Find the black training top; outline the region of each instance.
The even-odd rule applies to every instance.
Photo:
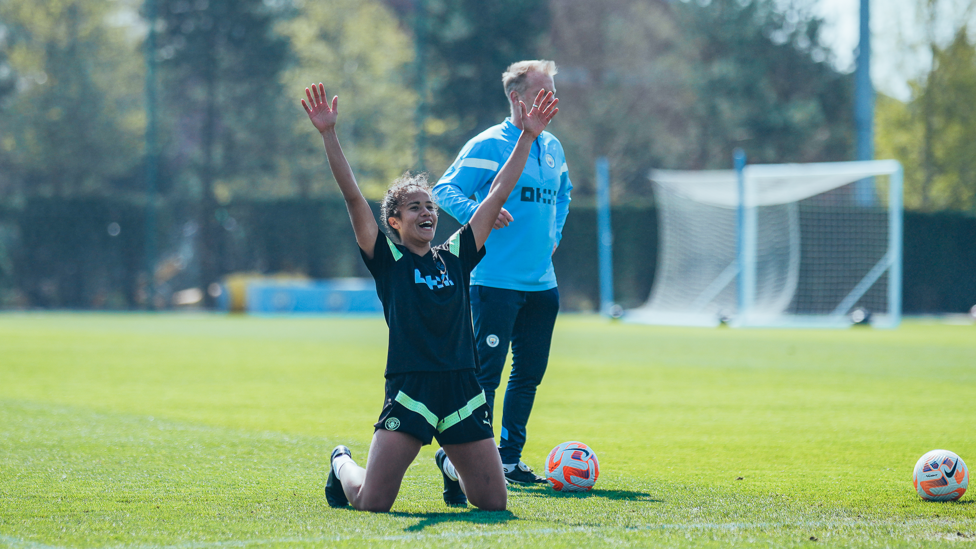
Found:
[[[445,242],[421,257],[389,239],[382,231],[378,231],[372,260],[360,251],[366,265],[376,282],[377,293],[382,303],[389,332],[386,376],[412,372],[436,372],[479,368],[472,326],[469,295],[470,272],[486,253],[484,247],[478,252],[470,226],[466,224]]]

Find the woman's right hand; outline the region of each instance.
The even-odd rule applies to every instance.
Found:
[[[301,102],[307,113],[311,122],[320,133],[323,133],[334,128],[337,120],[337,105],[338,97],[334,96],[330,106],[322,82],[317,85],[312,84],[311,89],[306,88],[306,94],[308,98],[308,104],[304,98]]]

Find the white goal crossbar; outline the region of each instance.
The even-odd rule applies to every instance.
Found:
[[[625,321],[655,324],[714,326],[724,321],[734,326],[772,326],[839,327],[852,325],[852,312],[859,309],[875,327],[897,327],[901,314],[902,192],[902,168],[896,160],[827,163],[747,165],[737,170],[691,171],[655,170],[649,175],[654,187],[660,226],[658,263],[651,295],[645,305],[625,312]],[[856,187],[868,185],[867,201]],[[887,185],[875,183],[887,178]]]

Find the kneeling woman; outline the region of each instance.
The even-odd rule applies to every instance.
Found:
[[[347,447],[339,446],[332,451],[330,472],[325,491],[329,505],[337,508],[351,503],[356,509],[383,512],[391,510],[406,471],[423,446],[436,438],[441,446],[435,458],[445,480],[444,500],[449,504],[471,503],[484,510],[505,510],[507,499],[505,479],[493,435],[489,408],[475,375],[477,364],[469,301],[469,274],[484,255],[483,246],[503,205],[521,175],[535,139],[558,111],[553,93],[539,93],[530,111],[521,103],[523,131],[509,159],[498,172],[490,192],[468,223],[441,245],[431,247],[437,223],[437,211],[424,178],[405,176],[396,181],[384,199],[380,216],[389,234],[381,232],[340,147],[335,130],[338,97],[329,102],[322,83],[305,90],[309,102],[301,101],[311,121],[322,136],[330,167],[344,198],[363,259],[374,278],[389,329],[385,403],[374,432],[365,469],[355,464]]]

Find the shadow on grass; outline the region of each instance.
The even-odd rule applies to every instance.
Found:
[[[411,518],[421,518],[419,522],[404,529],[405,532],[420,532],[429,527],[448,522],[453,522],[473,524],[503,524],[519,519],[510,511],[482,511],[468,507],[472,512],[448,512],[430,513],[396,512],[389,513],[393,516]]]
[[[420,518],[419,522],[405,528],[403,532],[414,533],[421,532],[429,527],[451,522],[472,524],[497,525],[505,524],[520,519],[510,511],[481,511],[468,506],[469,513],[462,510],[451,512],[390,512],[392,516],[408,518]],[[557,492],[552,490],[546,485],[509,485],[509,494],[532,497],[567,498],[577,499],[592,498],[603,498],[620,501],[659,502],[664,500],[654,499],[646,492],[619,490],[592,490],[588,492]]]
[[[520,496],[537,497],[568,498],[578,499],[598,497],[614,500],[623,501],[662,502],[663,500],[654,499],[646,492],[622,490],[604,490],[596,489],[586,492],[559,492],[552,490],[546,485],[509,485],[509,492]]]

